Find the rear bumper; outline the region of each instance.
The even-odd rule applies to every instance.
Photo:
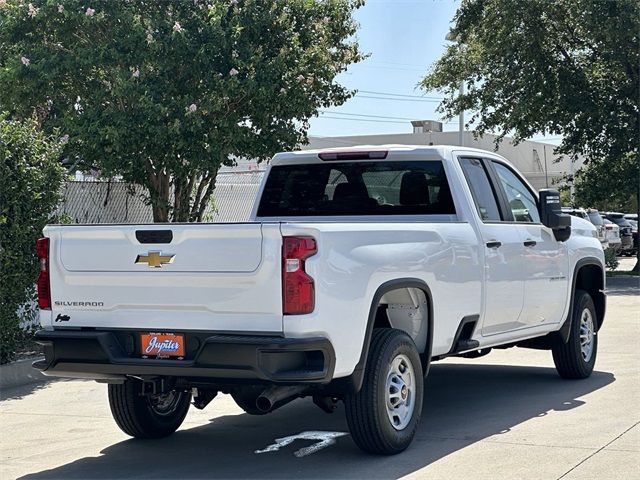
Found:
[[[212,333],[185,333],[187,352],[184,360],[140,358],[136,340],[138,333],[129,331],[94,331],[40,330],[35,335],[36,341],[44,347],[45,359],[34,363],[34,367],[51,376],[105,380],[116,380],[128,375],[142,377],[168,376],[201,379],[221,382],[264,382],[288,384],[323,384],[331,381],[335,365],[335,352],[329,340],[321,337],[296,339],[268,336],[223,335]]]

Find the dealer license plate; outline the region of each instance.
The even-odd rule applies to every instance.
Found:
[[[155,333],[145,333],[141,334],[141,350],[142,358],[172,358],[183,359],[185,354],[184,335],[171,333]]]

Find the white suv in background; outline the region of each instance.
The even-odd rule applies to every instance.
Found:
[[[618,226],[614,223],[607,219],[603,219],[605,230],[606,238],[609,248],[613,248],[616,252],[620,252],[622,248],[622,241],[620,237],[620,231]]]

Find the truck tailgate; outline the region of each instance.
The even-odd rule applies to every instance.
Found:
[[[282,310],[280,272],[281,237],[278,224],[245,223],[241,224],[197,224],[48,226],[44,234],[50,238],[50,258],[52,309],[52,326],[59,327],[126,328],[160,330],[200,330],[226,332],[282,332]]]

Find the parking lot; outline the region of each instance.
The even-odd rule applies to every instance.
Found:
[[[203,411],[192,409],[180,430],[170,438],[153,441],[133,441],[120,432],[111,418],[104,385],[86,381],[56,381],[4,390],[0,404],[1,478],[354,478],[458,478],[470,476],[475,479],[505,478],[566,479],[638,478],[640,463],[640,347],[637,336],[640,307],[637,278],[610,281],[607,319],[601,334],[595,373],[585,381],[563,381],[556,375],[549,352],[512,348],[475,360],[451,359],[434,364],[426,386],[426,401],[417,438],[405,453],[395,457],[376,457],[362,454],[347,435],[337,438],[336,443],[300,459],[293,452],[316,442],[301,439],[278,451],[256,454],[279,438],[310,431],[348,432],[342,406],[332,416],[323,413],[308,400],[299,400],[271,414],[260,417],[245,415],[226,394],[216,399]]]

